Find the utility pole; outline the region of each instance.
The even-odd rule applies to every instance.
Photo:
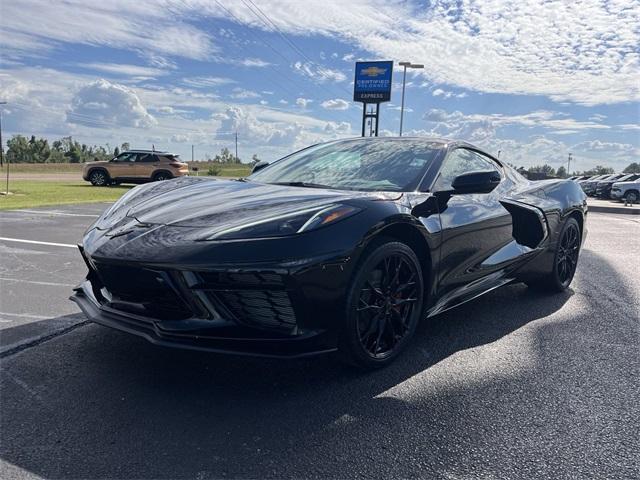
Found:
[[[567,176],[571,176],[571,172],[570,168],[572,157],[572,153],[569,153],[568,156],[568,163],[567,172]]]
[[[405,94],[406,74],[407,68],[411,68],[420,69],[424,68],[424,65],[420,64],[413,64],[410,62],[399,62],[399,65],[404,67],[403,74],[402,93],[401,102],[400,125],[399,136],[402,136],[403,128],[403,118],[404,110]]]
[[[235,159],[236,163],[239,163],[238,154],[238,134],[236,130],[235,135]]]
[[[4,159],[4,146],[2,142],[2,110],[0,107],[0,166],[2,166]],[[6,165],[6,195],[9,196],[9,161],[7,158]],[[0,101],[0,105],[5,105],[8,103],[5,101]]]
[[[191,148],[191,161],[194,162],[194,146],[192,143]]]

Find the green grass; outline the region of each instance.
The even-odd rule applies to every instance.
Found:
[[[115,201],[133,186],[127,185],[104,187],[95,187],[86,182],[56,181],[17,180],[10,183],[9,190],[12,194],[8,196],[0,195],[0,210],[28,208],[41,206]],[[0,191],[4,191],[4,183],[1,183]]]
[[[59,163],[41,164],[19,163],[9,165],[10,173],[28,173],[41,174],[72,173],[76,173],[81,174],[83,168],[83,164]],[[0,177],[4,178],[6,174],[6,164],[0,167]]]

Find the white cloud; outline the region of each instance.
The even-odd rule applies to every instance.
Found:
[[[571,2],[544,2],[540,0],[526,0],[510,3],[499,1],[473,0],[456,4],[442,0],[434,0],[427,8],[421,3],[379,1],[351,2],[328,0],[318,2],[274,1],[269,4],[270,17],[280,30],[291,34],[308,36],[321,35],[338,39],[382,58],[404,58],[409,50],[413,60],[429,65],[419,74],[434,83],[446,84],[480,92],[543,95],[557,101],[568,101],[588,105],[633,101],[640,99],[640,89],[637,81],[640,63],[637,47],[639,42],[637,26],[640,22],[640,3],[630,0],[607,3],[596,0],[579,0]],[[239,3],[227,6],[241,22],[262,28]],[[304,63],[299,63],[299,70],[304,71]]]
[[[296,99],[296,105],[304,109],[306,109],[309,104],[313,102],[313,99],[303,98],[300,97]]]
[[[640,155],[640,149],[628,143],[610,142],[603,141],[597,140],[584,141],[574,145],[571,148],[576,151],[589,152],[607,153],[618,156],[636,155]]]
[[[640,130],[640,124],[636,124],[621,124],[617,126],[623,130]]]
[[[167,72],[159,68],[148,67],[137,65],[110,63],[101,63],[96,62],[92,63],[88,63],[78,64],[79,67],[123,76],[139,76],[148,77],[161,76],[167,74]]]
[[[136,93],[127,87],[102,79],[86,85],[79,89],[71,101],[71,107],[67,112],[67,120],[72,123],[96,127],[109,128],[115,126],[124,126],[148,128],[156,124],[156,120],[147,110]]]
[[[602,114],[596,113],[589,117],[589,120],[596,121],[601,121],[607,118],[607,116]]]
[[[327,122],[324,128],[325,132],[333,136],[343,136],[341,137],[347,136],[351,134],[351,124],[347,122]]]
[[[37,55],[43,43],[50,49],[61,43],[76,43],[151,52],[161,55],[173,55],[195,59],[205,59],[218,50],[209,36],[203,31],[189,24],[184,7],[178,4],[165,4],[143,0],[135,2],[121,1],[102,2],[98,5],[80,0],[71,0],[63,3],[44,0],[24,0],[20,2],[2,2],[3,18],[11,18],[10,26],[4,25],[1,39],[5,49],[27,51]]]
[[[229,107],[224,114],[217,115],[220,120],[220,126],[218,130],[218,135],[224,135],[230,132],[239,132],[239,137],[244,142],[274,146],[290,145],[295,144],[303,129],[302,125],[297,123],[287,124],[260,121],[249,111],[241,107]]]
[[[241,88],[238,87],[233,89],[233,93],[229,96],[234,99],[250,99],[262,97],[259,93],[254,91]]]
[[[198,88],[213,88],[228,84],[237,83],[232,79],[223,77],[205,76],[195,76],[197,77],[183,78],[182,83],[191,87]]]
[[[272,64],[270,63],[265,61],[257,58],[246,58],[238,62],[241,65],[245,67],[252,67],[263,68],[268,66]]]
[[[229,146],[231,137],[214,138],[212,132],[225,130],[229,124],[221,126],[223,121],[229,122],[233,116],[227,114],[230,107],[239,108],[242,114],[236,116],[242,147],[240,157],[247,158],[252,153],[259,153],[261,158],[274,159],[310,144],[336,137],[337,133],[325,129],[328,121],[314,117],[307,109],[294,112],[280,110],[257,104],[234,104],[229,101],[223,102],[214,94],[193,89],[146,84],[136,86],[135,90],[118,84],[117,92],[113,92],[113,83],[105,81],[96,82],[93,76],[41,68],[26,67],[14,69],[9,73],[0,69],[0,97],[10,102],[3,109],[3,133],[9,138],[12,134],[35,135],[53,140],[69,134],[82,143],[117,145],[127,140],[134,147],[149,148],[153,142],[156,147],[174,150],[185,158],[191,157],[189,144],[197,144],[196,158],[202,158],[205,152],[213,155],[222,146]],[[89,94],[83,89],[90,84],[106,82],[106,99],[97,94]],[[114,98],[124,93],[125,102],[114,102]],[[337,122],[336,131],[344,131],[344,127]],[[155,123],[148,128],[135,128],[150,123]],[[248,124],[250,135],[243,129]],[[203,112],[209,112],[205,118]]]
[[[176,111],[173,107],[167,106],[163,106],[156,109],[156,111],[157,111],[164,114],[172,114],[176,113]]]
[[[407,135],[432,136],[441,136],[466,140],[488,149],[495,154],[501,150],[500,158],[518,166],[522,165],[526,167],[544,163],[550,164],[556,168],[565,163],[569,152],[573,152],[576,163],[572,164],[578,170],[584,170],[599,164],[605,164],[620,170],[636,156],[640,154],[640,149],[630,144],[626,144],[596,140],[585,141],[571,146],[564,141],[555,140],[544,135],[533,135],[523,140],[517,140],[510,138],[503,138],[501,128],[507,126],[547,129],[547,133],[554,134],[574,135],[586,131],[600,132],[606,131],[612,127],[590,122],[581,122],[556,112],[541,110],[522,115],[482,115],[478,114],[466,115],[459,111],[448,112],[440,109],[431,109],[422,116],[429,128],[424,130],[407,132]],[[562,129],[566,125],[572,126],[572,130]]]
[[[340,71],[333,69],[321,66],[311,62],[304,63],[299,61],[294,63],[293,68],[295,72],[309,78],[318,83],[333,82],[342,82],[346,80],[346,75]]]
[[[322,107],[329,110],[345,110],[349,108],[349,103],[342,99],[332,99],[322,102],[321,105]]]
[[[450,112],[440,109],[432,109],[423,114],[423,119],[427,121],[435,132],[439,132],[459,138],[468,139],[474,141],[493,135],[498,128],[506,126],[516,126],[528,128],[537,127],[559,131],[609,130],[610,126],[590,121],[579,121],[556,112],[545,110],[539,110],[527,114],[517,115],[489,114],[465,114],[459,111]]]
[[[464,98],[468,95],[464,92],[457,94],[453,92],[444,90],[439,88],[437,88],[432,91],[432,96],[441,96],[446,99],[449,98],[453,97],[458,98]]]
[[[80,0],[53,2],[46,0],[24,0],[3,3],[3,17],[12,19],[0,31],[3,53],[8,58],[23,54],[38,55],[63,43],[94,45],[145,52],[162,57],[182,57],[202,60],[220,56],[212,37],[202,26],[202,19],[221,18],[272,32],[274,25],[285,34],[308,37],[322,36],[337,40],[381,58],[403,58],[409,50],[413,60],[429,65],[418,74],[433,83],[445,84],[480,92],[543,95],[555,100],[592,105],[640,100],[640,89],[637,79],[640,71],[639,38],[637,26],[640,22],[640,4],[635,0],[551,2],[528,0],[507,3],[494,0],[471,0],[460,3],[436,0],[428,4],[379,0],[303,2],[296,0],[271,0],[268,10],[272,25],[256,21],[255,14],[240,2],[227,2],[223,9],[219,3],[194,0],[171,2],[113,0],[97,5]],[[295,62],[294,70],[319,82],[340,82],[346,79],[345,73],[308,62]],[[246,60],[246,66],[264,66],[261,61]],[[350,61],[354,58],[349,54],[342,57]]]

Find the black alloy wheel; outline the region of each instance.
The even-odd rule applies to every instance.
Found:
[[[89,179],[92,185],[97,186],[103,186],[107,185],[108,181],[108,179],[107,175],[104,171],[100,170],[96,170],[91,173]]]
[[[581,231],[576,218],[570,217],[565,221],[559,236],[554,255],[554,261],[552,271],[547,274],[535,279],[526,281],[527,285],[532,288],[552,292],[563,292],[568,288],[572,281],[575,274],[579,256],[581,244]]]
[[[420,264],[412,249],[400,242],[387,242],[371,251],[356,273],[354,282],[350,290],[348,306],[350,310],[347,315],[347,329],[341,351],[349,362],[363,368],[374,368],[386,365],[402,351],[412,336],[421,315],[424,290]]]
[[[577,266],[580,244],[580,232],[576,221],[567,224],[562,234],[556,256],[556,266],[558,277],[564,288],[568,287],[572,280]]]

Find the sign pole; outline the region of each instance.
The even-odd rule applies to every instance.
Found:
[[[403,126],[404,103],[405,97],[405,89],[406,75],[407,65],[404,65],[402,91],[401,103],[400,122],[399,136],[402,136]]]

